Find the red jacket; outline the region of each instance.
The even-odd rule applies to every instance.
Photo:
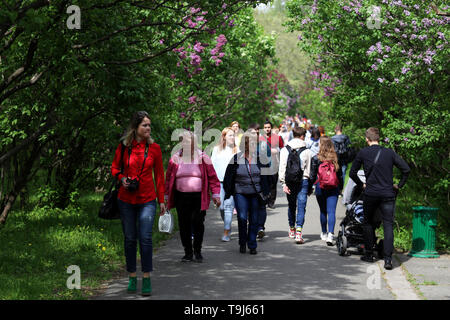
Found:
[[[162,153],[159,145],[153,142],[149,147],[144,169],[143,169],[139,179],[139,186],[138,191],[130,192],[124,188],[121,183],[118,195],[118,199],[130,204],[142,204],[154,200],[158,198],[159,203],[164,203],[164,173],[162,157]],[[120,175],[121,165],[121,144],[117,147],[111,168],[112,176],[118,175],[120,181],[124,176],[133,179],[137,177],[141,171],[143,165],[146,142],[144,140],[139,143],[135,140],[132,141],[132,150],[129,158],[128,147],[125,147],[123,152],[124,172]],[[156,182],[156,191],[155,184],[153,180],[153,174]]]
[[[210,192],[211,190],[213,198],[220,198],[220,182],[210,159],[203,151],[199,151],[199,155],[201,160],[199,165],[201,170],[202,176],[201,206],[201,210],[208,210],[211,199]],[[175,207],[175,201],[174,197],[175,191],[175,181],[181,155],[181,150],[173,155],[169,162],[166,174],[165,189],[165,198],[168,203],[167,205],[169,210]]]

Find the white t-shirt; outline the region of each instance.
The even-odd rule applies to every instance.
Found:
[[[233,150],[234,149],[227,146],[223,150],[219,151],[219,147],[215,146],[212,153],[211,158],[212,163],[215,170],[218,178],[221,182],[223,181],[226,170],[227,167],[233,156],[234,156]]]

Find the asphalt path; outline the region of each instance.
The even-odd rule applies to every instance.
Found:
[[[395,299],[386,283],[383,273],[382,263],[368,264],[360,260],[360,255],[355,251],[351,251],[349,256],[338,256],[336,246],[329,246],[320,239],[320,231],[319,208],[314,194],[308,198],[305,222],[303,233],[305,243],[300,245],[288,237],[287,199],[279,187],[275,209],[267,209],[266,237],[258,241],[257,255],[243,254],[239,252],[237,223],[236,216],[233,216],[231,242],[222,242],[223,226],[219,211],[212,206],[207,213],[205,223],[205,233],[202,252],[204,258],[203,263],[184,263],[180,261],[184,253],[178,232],[155,252],[153,257],[154,269],[151,275],[153,292],[150,297],[140,297],[140,277],[138,283],[138,294],[130,294],[126,292],[128,280],[126,275],[109,283],[103,293],[95,298],[103,300],[149,299],[154,300],[309,300],[313,299],[326,300],[354,300],[375,299],[390,300]],[[337,237],[340,222],[346,213],[340,197],[337,208],[335,233]]]

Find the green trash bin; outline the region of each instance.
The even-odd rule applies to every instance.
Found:
[[[435,229],[437,225],[437,218],[438,208],[426,207],[422,206],[412,207],[413,211],[413,228],[412,249],[408,255],[413,257],[428,258],[438,258],[439,256],[438,252],[435,249],[435,244],[436,234]]]

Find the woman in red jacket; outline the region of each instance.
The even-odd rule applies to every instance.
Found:
[[[141,266],[143,274],[142,287],[142,295],[151,295],[150,273],[152,269],[152,231],[156,210],[156,197],[160,206],[160,215],[164,214],[165,210],[164,197],[164,171],[160,146],[154,142],[150,135],[151,131],[151,123],[149,115],[144,111],[138,111],[133,116],[128,131],[117,148],[111,169],[112,175],[117,177],[121,182],[118,197],[118,203],[124,235],[124,243],[126,262],[129,279],[128,292],[136,292],[137,282],[136,270],[137,238],[139,238]],[[156,189],[153,179],[152,170],[156,181]]]
[[[182,135],[182,149],[175,153],[169,161],[166,177],[165,190],[165,196],[168,203],[168,209],[176,208],[178,216],[180,235],[185,254],[182,258],[183,263],[192,261],[195,255],[195,262],[202,262],[203,258],[201,254],[201,250],[204,232],[204,219],[211,200],[210,191],[212,192],[213,201],[217,207],[220,206],[220,182],[209,157],[197,147],[194,134],[187,131]],[[194,236],[194,240],[192,244],[192,233]]]

